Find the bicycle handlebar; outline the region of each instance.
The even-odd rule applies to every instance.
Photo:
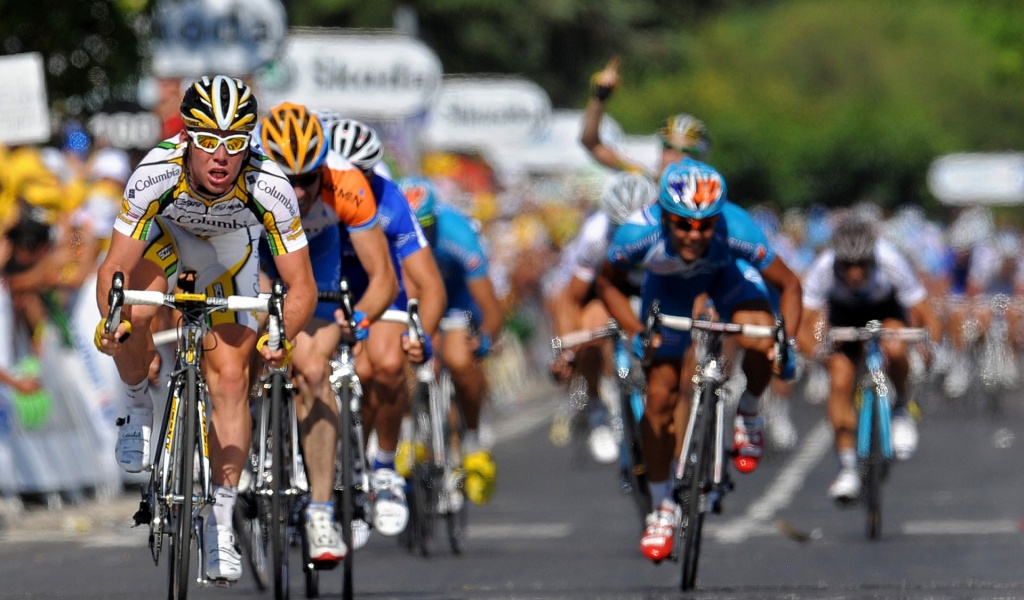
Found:
[[[929,339],[929,331],[925,328],[912,328],[908,327],[888,328],[883,327],[879,324],[874,326],[870,324],[863,327],[838,327],[830,328],[827,335],[831,341],[836,342],[864,341],[875,338],[894,339],[904,341],[924,342]]]
[[[594,341],[600,339],[615,337],[622,334],[622,330],[613,319],[606,325],[602,327],[585,330],[573,331],[560,336],[553,337],[551,341],[551,347],[556,355],[564,350]]]

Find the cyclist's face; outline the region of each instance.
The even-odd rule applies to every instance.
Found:
[[[663,212],[662,217],[663,229],[672,249],[686,262],[690,262],[700,259],[707,251],[714,233],[717,216],[699,220],[683,218]]]
[[[870,261],[854,262],[837,261],[835,263],[835,271],[845,284],[852,290],[858,290],[865,286],[869,279],[873,265]]]
[[[290,175],[288,178],[292,186],[299,204],[301,216],[306,216],[318,198],[319,198],[322,179],[320,168],[311,172],[298,175]]]
[[[230,191],[235,186],[237,178],[248,155],[248,149],[233,154],[229,153],[225,143],[219,143],[212,153],[196,146],[193,140],[183,133],[190,146],[188,160],[189,173],[195,188],[214,197],[222,196]],[[211,129],[195,129],[194,132],[211,133],[223,138],[234,135],[239,135],[239,131],[226,131]]]

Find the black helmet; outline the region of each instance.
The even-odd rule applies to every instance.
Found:
[[[257,124],[257,102],[250,87],[240,80],[222,75],[211,77],[205,76],[192,84],[186,91],[180,106],[180,112],[186,129],[203,128],[231,131],[251,132]]]

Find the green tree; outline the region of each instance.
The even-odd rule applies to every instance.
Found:
[[[48,96],[52,106],[58,114],[75,116],[95,111],[110,97],[131,97],[143,64],[139,36],[146,31],[147,21],[145,14],[147,0],[37,0],[30,2],[4,2],[0,24],[0,52],[7,54],[38,52],[43,56]]]

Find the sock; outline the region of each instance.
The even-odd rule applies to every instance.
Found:
[[[122,383],[124,389],[127,397],[126,406],[132,408],[144,408],[153,409],[153,401],[149,391],[149,382],[148,378],[144,378],[141,382],[134,384]]]
[[[469,430],[467,429],[462,437],[461,444],[463,455],[478,451],[481,449],[479,434],[479,430]]]
[[[233,509],[238,495],[238,487],[219,485],[213,485],[213,491],[214,501],[207,526],[214,526],[221,524],[231,526]]]
[[[316,502],[310,501],[307,505],[306,509],[307,517],[309,512],[315,510],[328,511],[331,515],[333,521],[334,515],[334,504],[333,500],[326,502]]]
[[[663,501],[670,498],[671,494],[671,479],[663,481],[648,483],[652,499],[652,506],[656,509],[661,505]]]
[[[759,410],[759,397],[753,395],[749,391],[745,390],[740,397],[737,408],[737,413],[749,416],[757,415]]]
[[[396,451],[387,452],[382,450],[378,447],[375,457],[373,461],[372,470],[376,471],[380,469],[384,469],[395,470],[395,463]]]
[[[846,448],[838,451],[838,457],[841,469],[849,469],[856,468],[857,464],[857,456],[856,451],[852,448]]]

